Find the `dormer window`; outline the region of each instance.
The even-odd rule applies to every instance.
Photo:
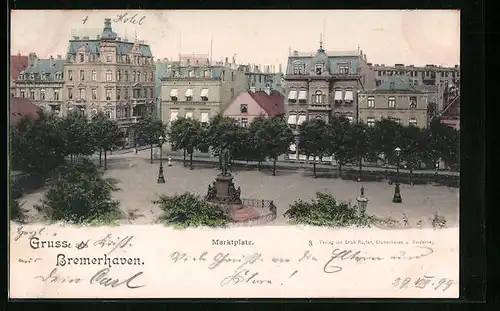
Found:
[[[82,63],[84,62],[84,55],[85,54],[81,53],[79,55],[79,62]]]
[[[339,73],[342,74],[349,74],[349,64],[345,63],[343,63],[339,65]]]
[[[315,67],[315,71],[316,75],[321,75],[323,72],[323,64],[316,64]]]
[[[300,75],[304,74],[304,69],[306,67],[302,64],[296,64],[294,65],[293,66],[293,74],[296,75]]]
[[[34,75],[32,72],[30,75],[30,79],[33,80],[34,80]]]

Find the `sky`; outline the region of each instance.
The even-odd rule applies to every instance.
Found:
[[[212,61],[220,61],[226,57],[231,60],[234,55],[237,64],[247,64],[285,66],[290,49],[302,52],[315,52],[319,47],[319,41],[322,36],[324,49],[328,51],[356,51],[359,47],[367,56],[369,63],[391,65],[397,63],[419,65],[429,64],[452,66],[460,63],[460,12],[451,10],[377,10],[323,10],[319,11],[303,10],[215,10],[208,11],[136,10],[129,11],[101,10],[92,11],[68,10],[33,11],[13,10],[11,16],[11,53],[26,55],[34,51],[40,58],[66,54],[68,42],[73,35],[86,35],[93,36],[102,32],[105,18],[111,18],[113,31],[132,40],[136,37],[150,44],[154,58],[177,60],[179,54],[209,54],[212,49]],[[123,20],[116,22],[116,18],[126,13],[128,18],[135,15],[136,24]]]

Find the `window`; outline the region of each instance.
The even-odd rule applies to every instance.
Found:
[[[80,81],[84,81],[85,79],[85,74],[84,70],[80,70]]]
[[[305,66],[302,64],[298,64],[293,66],[293,74],[296,75],[303,75],[305,70],[304,69]]]
[[[117,80],[120,81],[122,80],[121,70],[118,70],[117,73]]]
[[[377,71],[378,76],[381,76],[381,71]]]
[[[204,77],[207,78],[209,77],[209,71],[208,70],[204,70]]]
[[[307,91],[305,90],[299,90],[298,92],[298,96],[297,98],[299,102],[299,103],[303,104],[306,103],[307,99]]]
[[[323,64],[316,64],[315,67],[315,71],[316,75],[321,75],[323,71]]]
[[[235,81],[235,76],[234,72],[231,72],[231,81]]]
[[[124,92],[124,99],[129,99],[129,89],[125,89]]]
[[[188,101],[192,101],[193,94],[193,90],[191,89],[187,89],[185,93],[185,100]]]
[[[290,114],[287,121],[288,125],[296,125],[297,123],[297,118],[296,114]]]
[[[97,99],[97,90],[96,88],[92,88],[92,99],[95,100]]]
[[[346,89],[344,100],[348,103],[352,103],[353,101],[353,90],[351,89],[347,90]]]
[[[296,102],[298,94],[299,93],[295,90],[291,90],[289,93],[288,97],[288,101],[294,103],[292,102]]]
[[[371,97],[368,97],[367,102],[368,108],[375,108],[375,98],[373,96],[369,96]]]
[[[106,57],[106,62],[112,62],[112,55],[111,54],[107,54]]]
[[[176,110],[171,109],[173,110],[170,110],[170,122],[172,122],[176,121],[178,117],[178,112],[179,112],[176,108]]]
[[[317,90],[314,95],[314,103],[318,104],[322,104],[323,102],[323,93],[319,90]]]
[[[208,89],[202,89],[200,96],[202,101],[208,101]]]
[[[154,76],[153,72],[150,72],[149,74],[150,78],[150,82],[153,82],[154,80]]]
[[[248,108],[247,104],[241,104],[240,107],[240,113],[242,113],[247,114],[248,112]]]
[[[347,64],[340,64],[339,67],[339,73],[342,74],[349,74],[349,65]]]
[[[71,81],[73,80],[73,71],[72,70],[68,70],[68,80]]]
[[[125,107],[124,110],[124,117],[127,118],[129,117],[129,108]]]
[[[119,100],[121,99],[121,89],[117,89],[116,94],[116,99]]]
[[[128,82],[129,80],[129,74],[127,70],[125,70],[125,81]]]
[[[80,94],[79,98],[82,100],[86,99],[85,98],[85,89],[79,89],[79,96]]]
[[[409,100],[410,100],[410,108],[415,109],[417,106],[417,97],[415,96],[411,96]]]
[[[35,99],[35,90],[30,90],[30,97],[31,99]]]
[[[394,90],[395,88],[395,83],[396,82],[392,81],[390,83],[390,90]]]
[[[55,89],[54,92],[54,100],[58,101],[59,99],[59,91],[60,93],[59,89]]]
[[[248,127],[248,118],[242,118],[241,121],[241,125],[244,127]]]
[[[23,90],[20,91],[20,96],[21,98],[25,98],[25,91]]]
[[[112,112],[110,111],[106,111],[106,115],[108,119],[111,119],[112,117]]]
[[[92,78],[91,76],[92,81],[96,81],[97,79],[97,75],[96,70],[92,70],[92,74],[91,72]]]
[[[84,55],[85,54],[81,53],[79,55],[79,62],[84,62]]]
[[[297,125],[301,125],[302,123],[306,121],[307,117],[306,115],[299,115],[297,119]]]
[[[207,112],[201,112],[200,118],[200,122],[205,125],[208,124],[209,120],[209,113]]]
[[[106,73],[106,81],[111,81],[112,79],[112,72],[111,70],[107,70]]]
[[[143,82],[147,82],[147,74],[145,71],[143,74]]]
[[[112,90],[110,89],[106,89],[106,100],[111,100],[112,92]]]
[[[68,88],[68,99],[73,99],[73,92],[72,88]]]
[[[136,71],[133,71],[132,74],[132,82],[136,82]]]
[[[193,117],[193,111],[186,111],[185,116],[185,118],[190,119],[194,118]]]
[[[367,120],[367,125],[371,127],[373,127],[375,124],[375,118],[373,117],[368,117]]]
[[[396,106],[396,98],[394,97],[389,97],[388,102],[388,107],[391,108],[395,108]]]
[[[193,71],[191,70],[188,71],[188,76],[189,78],[193,77]]]
[[[409,126],[417,126],[417,118],[415,117],[410,117],[409,120]]]
[[[335,91],[334,100],[336,104],[338,104],[342,102],[343,100],[343,91],[339,89],[338,89],[336,90]]]
[[[41,100],[45,100],[45,89],[41,89],[40,92],[40,98]]]

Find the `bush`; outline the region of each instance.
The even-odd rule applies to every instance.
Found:
[[[358,214],[356,208],[349,203],[338,201],[331,195],[317,192],[315,200],[314,198],[311,202],[306,202],[302,200],[298,200],[291,204],[289,209],[284,214],[284,216],[294,223],[318,226],[340,227],[359,226],[370,226],[373,222],[373,217],[371,216]]]
[[[433,213],[433,217],[431,219],[431,223],[433,228],[435,229],[439,229],[446,228],[446,218],[438,214],[437,210],[436,212]]]
[[[160,196],[159,200],[153,203],[160,205],[160,207],[165,213],[160,219],[167,224],[177,226],[182,228],[191,227],[204,226],[215,227],[224,226],[230,222],[231,218],[228,212],[224,210],[221,205],[207,201],[200,197],[190,193],[185,193],[174,197]]]
[[[42,212],[50,221],[64,221],[78,224],[98,222],[104,224],[108,221],[116,220],[120,216],[119,203],[112,198],[111,193],[120,189],[116,187],[117,181],[113,179],[103,177],[103,172],[92,163],[88,161],[84,161],[62,169],[59,173],[57,180],[53,183],[41,202],[36,208]]]

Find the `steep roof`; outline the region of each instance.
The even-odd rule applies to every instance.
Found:
[[[38,113],[42,109],[32,103],[28,99],[24,98],[20,98],[10,97],[10,123],[12,127],[19,122],[24,116],[34,119],[38,119]]]
[[[29,66],[29,58],[28,56],[16,55],[11,55],[10,58],[10,76],[12,80],[16,80],[19,78],[19,74]]]
[[[293,75],[293,66],[296,64],[300,64],[305,66],[305,73],[313,72],[315,64],[318,61],[325,62],[328,69],[329,67],[330,74],[340,74],[340,69],[339,65],[344,64],[348,64],[349,66],[350,74],[355,74],[359,73],[361,65],[361,59],[359,53],[353,52],[342,52],[338,51],[334,52],[325,52],[321,46],[317,53],[300,53],[296,52],[288,57],[288,61],[286,71],[286,75]]]
[[[71,40],[68,49],[68,54],[76,55],[78,51],[83,45],[91,55],[99,55],[100,53],[101,40],[93,39],[87,40]],[[132,50],[133,45],[134,47],[134,42],[116,41],[117,51],[117,55],[124,55],[129,54]],[[139,44],[139,48],[141,56],[148,57],[152,57],[152,53],[149,45]]]
[[[38,59],[35,64],[27,68],[22,72],[30,74],[31,73],[40,74],[42,73],[49,74],[48,80],[55,80],[54,74],[58,72],[63,73],[64,60],[51,58],[52,59]]]
[[[248,92],[249,94],[261,107],[266,112],[268,116],[276,116],[281,115],[285,113],[284,102],[284,96],[280,93],[276,91],[272,91],[270,95],[263,91],[256,92]]]
[[[413,86],[408,83],[408,78],[404,77],[396,76],[390,76],[386,81],[382,81],[381,85],[376,88],[374,92],[383,93],[391,92],[400,93],[421,93],[421,90],[416,90]]]

